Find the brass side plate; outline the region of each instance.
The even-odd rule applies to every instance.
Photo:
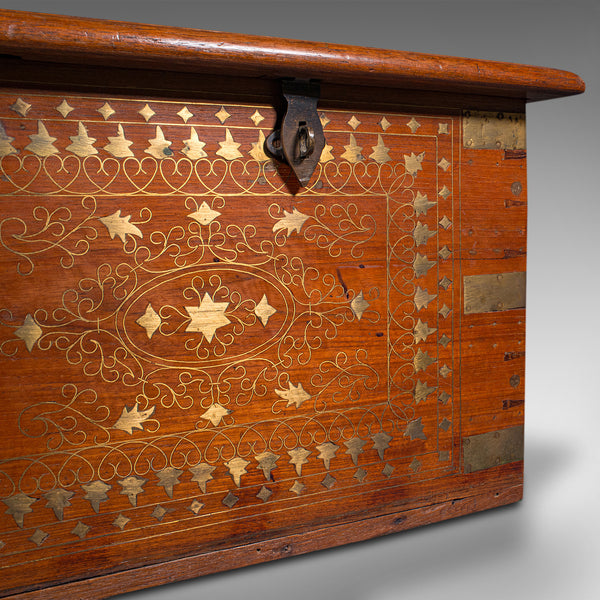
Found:
[[[473,314],[522,308],[526,307],[526,272],[511,272],[510,273],[464,276],[464,314]]]
[[[482,470],[501,465],[522,460],[524,455],[524,426],[516,426],[503,430],[470,436],[463,439],[463,456],[464,472],[469,473]]]
[[[463,144],[465,148],[474,149],[491,149],[514,150],[526,148],[525,118],[524,113],[498,113],[475,111],[465,111],[463,115]]]

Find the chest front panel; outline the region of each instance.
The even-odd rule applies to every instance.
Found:
[[[37,93],[15,90],[0,94],[0,257],[3,279],[0,307],[0,357],[3,401],[0,497],[6,509],[0,514],[0,571],[6,590],[73,579],[151,562],[210,551],[325,524],[348,522],[364,514],[425,505],[433,495],[446,500],[481,468],[520,469],[520,455],[507,453],[507,443],[518,445],[522,415],[524,306],[521,292],[525,255],[525,161],[516,141],[488,131],[505,119],[446,110],[353,111],[323,107],[320,113],[327,143],[309,186],[300,190],[290,170],[265,154],[264,141],[277,122],[271,106]],[[501,448],[490,460],[465,448],[495,432]]]

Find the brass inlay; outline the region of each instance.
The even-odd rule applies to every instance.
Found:
[[[429,303],[437,297],[437,295],[428,293],[427,289],[423,289],[418,286],[415,293],[414,300],[417,310],[420,310],[427,307]]]
[[[119,514],[119,516],[114,520],[112,524],[122,530],[123,530],[126,525],[130,522],[129,518],[125,517],[121,514]]]
[[[356,130],[357,128],[361,123],[361,121],[356,118],[357,117],[353,115],[349,121],[347,122],[352,128],[352,129]]]
[[[334,458],[339,446],[332,442],[329,441],[324,443],[317,446],[316,445],[316,449],[319,450],[319,454],[317,458],[323,461],[325,468],[329,470],[331,460]]]
[[[514,462],[523,460],[524,450],[524,429],[522,425],[472,436],[464,438],[462,443],[464,471],[466,473],[474,472]]]
[[[105,121],[109,119],[116,111],[112,108],[108,102],[105,102],[98,110],[97,108],[97,112],[101,114]]]
[[[61,521],[63,520],[63,514],[64,508],[71,506],[70,499],[74,496],[74,492],[63,490],[65,489],[54,489],[44,494],[43,496],[47,501],[46,507],[52,508],[57,519]]]
[[[14,154],[18,153],[17,149],[12,146],[11,142],[13,142],[14,138],[7,135],[4,127],[1,121],[0,123],[0,158]]]
[[[138,112],[145,120],[147,123],[156,113],[149,106],[148,104],[144,104],[146,105],[140,110]]]
[[[430,328],[427,323],[423,323],[421,319],[419,319],[415,327],[414,332],[414,342],[418,343],[422,341],[426,341],[428,336],[432,334],[437,331],[437,328]]]
[[[74,109],[74,107],[70,106],[66,99],[63,99],[61,103],[57,106],[55,108],[65,119]]]
[[[373,448],[376,449],[381,460],[384,460],[384,456],[385,452],[390,446],[390,442],[392,441],[393,437],[387,433],[383,431],[371,436],[373,443]]]
[[[190,218],[196,221],[202,225],[209,225],[212,221],[220,216],[222,213],[213,209],[208,205],[206,201],[203,201],[199,208],[194,212],[187,215],[189,219]]]
[[[190,137],[184,141],[185,146],[182,150],[182,153],[191,160],[197,160],[208,156],[204,149],[206,144],[200,140],[197,130],[192,126],[190,129]]]
[[[343,443],[348,448],[344,453],[350,455],[355,465],[358,465],[358,456],[363,452],[363,448],[367,441],[361,439],[357,437],[355,437]]]
[[[268,501],[271,496],[274,492],[268,488],[264,486],[262,486],[260,490],[255,496],[264,502]]]
[[[89,501],[94,511],[98,514],[100,507],[100,503],[108,500],[107,492],[111,489],[112,486],[101,481],[95,481],[89,484],[83,484],[82,487],[86,493],[84,499]]]
[[[421,125],[420,124],[413,116],[410,121],[406,124],[414,135]]]
[[[332,489],[336,483],[336,479],[329,473],[327,473],[327,474],[323,480],[322,479],[321,485],[327,489]]]
[[[298,383],[295,387],[290,381],[288,384],[288,390],[282,390],[276,389],[274,390],[277,395],[287,401],[287,407],[294,405],[298,409],[305,401],[310,400],[311,396],[304,389],[301,383]]]
[[[353,312],[357,318],[359,320],[370,305],[368,301],[364,298],[362,289],[357,296],[351,301],[350,305]]]
[[[24,341],[28,351],[31,352],[37,340],[42,336],[43,332],[42,330],[30,314],[27,314],[24,321],[23,325],[14,332],[16,336]]]
[[[196,466],[189,469],[193,476],[191,480],[196,482],[203,493],[206,493],[206,486],[207,482],[213,479],[212,473],[216,468],[216,466],[213,466],[206,463],[201,463]]]
[[[259,132],[258,140],[252,144],[252,148],[249,154],[258,162],[265,162],[270,160],[270,157],[266,155],[264,150],[265,142],[265,135],[261,129]]]
[[[288,238],[294,231],[299,233],[305,221],[311,217],[302,213],[295,208],[293,208],[291,213],[285,210],[283,210],[284,217],[278,220],[273,227],[273,232],[283,229],[287,230],[286,234]]]
[[[217,403],[213,403],[200,417],[211,422],[214,427],[218,426],[223,418],[231,413],[232,411],[228,409]]]
[[[116,158],[134,157],[134,153],[128,148],[134,143],[131,141],[126,139],[122,124],[118,124],[117,129],[117,136],[108,136],[109,143],[103,148]]]
[[[160,326],[162,322],[161,318],[156,312],[150,303],[146,307],[145,313],[141,317],[136,320],[136,323],[146,330],[146,332],[148,339],[151,339],[153,335]]]
[[[224,106],[221,106],[220,110],[214,115],[222,124],[229,118],[231,117],[230,113],[228,113]]]
[[[306,486],[301,482],[297,480],[296,480],[292,486],[292,487],[288,489],[299,496],[305,488]]]
[[[437,204],[437,202],[432,202],[428,200],[427,194],[422,194],[419,190],[416,195],[413,203],[415,214],[415,216],[426,215],[429,208],[431,208]]]
[[[163,469],[156,474],[159,480],[158,485],[164,488],[166,493],[169,498],[173,498],[173,494],[174,486],[180,484],[179,477],[183,474],[182,470],[170,466]]]
[[[117,210],[116,212],[108,216],[99,218],[100,222],[107,228],[111,239],[114,239],[117,235],[121,240],[122,242],[126,242],[127,235],[137,236],[143,239],[143,235],[140,229],[135,224],[130,223],[131,215],[121,216],[121,210]]]
[[[382,117],[382,118],[379,122],[379,124],[382,130],[385,131],[391,126],[391,124],[387,119],[386,117]]]
[[[390,148],[384,145],[382,136],[378,134],[378,141],[377,145],[372,147],[373,151],[368,157],[377,162],[382,164],[388,162],[392,160],[389,154]]]
[[[250,464],[250,462],[240,457],[235,457],[224,464],[227,467],[234,482],[237,487],[241,487],[241,476],[247,473],[246,467]]]
[[[21,98],[19,98],[10,106],[11,110],[12,110],[24,118],[26,116],[32,105],[28,103]]]
[[[290,458],[289,463],[295,466],[297,475],[300,476],[302,475],[302,466],[308,463],[307,457],[312,453],[310,451],[302,447],[296,447],[295,449],[288,451]]]
[[[270,317],[278,311],[275,308],[269,304],[265,293],[263,295],[259,303],[255,306],[254,312],[260,320],[262,324],[266,327],[268,323]]]
[[[422,423],[422,418],[420,417],[417,419],[413,420],[408,423],[404,433],[404,437],[409,437],[411,441],[418,439],[426,440],[427,438],[424,432],[424,427]]]
[[[463,143],[465,148],[474,149],[526,149],[525,113],[499,113],[475,111],[466,111],[463,116]]]
[[[277,466],[276,464],[280,456],[269,451],[260,454],[255,457],[258,464],[257,469],[262,470],[266,480],[270,481],[272,480],[271,473]]]
[[[177,114],[182,120],[186,124],[188,120],[194,116],[194,114],[186,107],[188,106],[184,106]]]
[[[446,199],[450,196],[452,192],[450,191],[446,185],[445,185],[439,190],[438,195],[445,199]]]
[[[205,505],[196,499],[189,505],[188,510],[192,512],[197,515],[200,511]]]
[[[214,302],[209,294],[205,293],[198,307],[188,306],[184,307],[191,319],[185,331],[188,332],[201,332],[210,344],[215,334],[216,330],[231,323],[230,319],[224,315],[225,311],[229,305],[229,302]]]
[[[36,529],[36,530],[33,534],[29,539],[37,546],[41,546],[44,542],[49,536],[50,535],[46,532],[40,529]]]
[[[525,308],[526,300],[526,272],[510,272],[508,273],[464,276],[464,314],[473,314],[514,309]]]
[[[28,150],[41,157],[47,157],[59,153],[59,149],[55,147],[53,143],[57,141],[57,138],[51,136],[42,121],[38,121],[38,133],[29,135],[31,143],[27,145],[25,149]]]
[[[150,145],[143,151],[158,160],[162,160],[173,155],[173,151],[169,148],[172,144],[172,142],[166,139],[160,126],[156,126],[156,133],[155,137],[148,140]]]
[[[86,129],[82,122],[78,122],[78,134],[74,136],[70,136],[71,144],[65,149],[83,158],[92,155],[98,154],[98,150],[92,145],[96,142],[96,138],[91,138],[88,134]]]
[[[426,400],[428,395],[434,392],[437,388],[428,386],[426,382],[422,382],[421,380],[417,380],[414,393],[415,400],[416,404],[418,404]]]
[[[257,109],[250,118],[256,127],[257,126],[264,120],[264,118],[261,114],[258,109]]]
[[[354,164],[359,162],[363,160],[362,151],[362,147],[358,145],[358,144],[354,135],[350,133],[350,141],[348,145],[344,145],[345,152],[341,156],[341,158],[347,160],[349,163]]]
[[[225,135],[225,140],[219,142],[220,149],[215,153],[229,161],[239,158],[243,156],[241,152],[237,149],[242,145],[240,143],[236,143],[230,130],[226,128]]]
[[[140,411],[138,409],[138,405],[136,404],[130,409],[126,406],[124,406],[121,415],[113,427],[119,429],[133,435],[133,429],[137,429],[144,430],[143,423],[148,420],[155,410],[154,406],[149,409]]]
[[[405,168],[407,173],[413,176],[416,176],[418,172],[423,169],[422,163],[424,159],[425,153],[423,152],[417,155],[413,152],[409,155],[404,155]]]
[[[7,505],[8,509],[4,513],[12,516],[16,523],[20,528],[24,527],[24,515],[30,513],[34,510],[30,506],[38,500],[36,498],[32,498],[21,492],[15,495],[1,500]]]
[[[82,539],[86,536],[89,531],[90,531],[91,527],[87,525],[80,521],[79,521],[75,527],[71,530],[71,534],[72,534]]]
[[[222,503],[227,507],[231,509],[239,500],[239,497],[235,496],[232,492],[229,492],[226,497],[222,500]]]

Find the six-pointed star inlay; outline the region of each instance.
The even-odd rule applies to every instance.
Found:
[[[186,329],[186,332],[199,332],[203,334],[209,343],[211,342],[217,329],[226,325],[231,322],[224,314],[230,302],[214,302],[209,294],[205,293],[198,307],[185,307],[191,319]]]

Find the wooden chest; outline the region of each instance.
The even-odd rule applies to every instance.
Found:
[[[96,598],[386,534],[517,501],[522,496],[525,336],[526,202],[525,102],[583,92],[583,82],[572,73],[499,63],[0,11],[0,263],[3,283],[0,298],[1,439],[0,472],[0,597],[27,598],[85,597]]]

